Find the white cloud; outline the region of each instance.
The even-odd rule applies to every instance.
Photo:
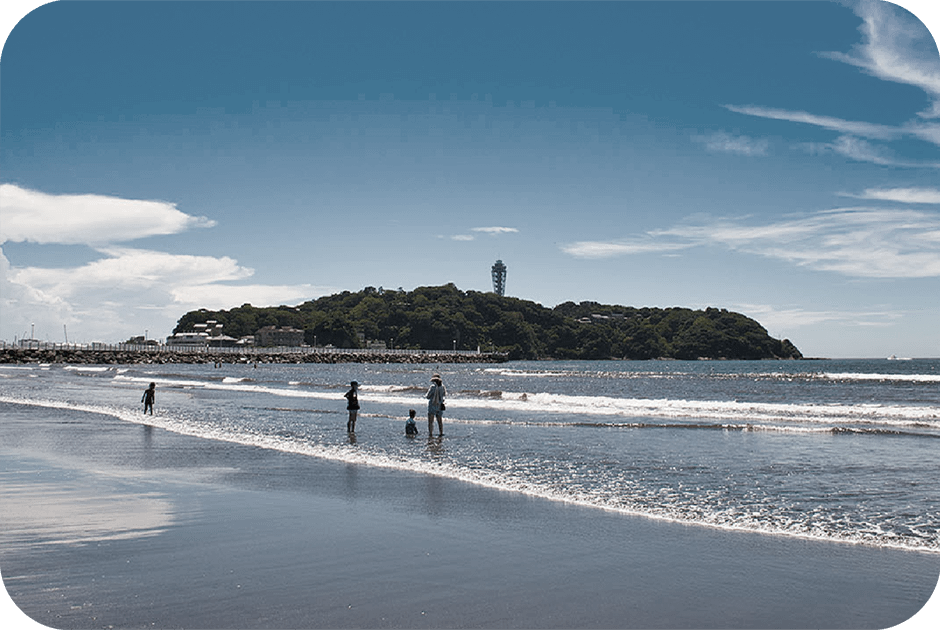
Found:
[[[892,152],[882,147],[877,146],[859,138],[844,135],[829,143],[806,143],[801,145],[812,154],[834,153],[856,161],[865,162],[886,166],[899,166],[913,168],[940,168],[940,164],[933,163],[902,161],[896,158]]]
[[[809,310],[801,308],[781,308],[768,305],[741,304],[732,306],[733,309],[757,320],[770,331],[786,331],[828,323],[836,323],[841,325],[874,327],[894,325],[904,314],[891,311],[851,311],[829,310]],[[792,332],[787,332],[785,336],[792,335]]]
[[[193,256],[124,248],[108,248],[100,250],[104,258],[75,268],[57,269],[31,267],[13,268],[0,250],[0,302],[3,311],[2,335],[8,338],[21,334],[35,322],[37,326],[37,338],[64,342],[63,325],[68,325],[71,341],[120,341],[148,330],[155,335],[167,335],[183,312],[197,308],[224,309],[235,307],[247,302],[261,306],[296,303],[328,293],[329,289],[310,285],[236,285],[227,283],[250,277],[253,272],[227,257]]]
[[[940,276],[940,216],[923,211],[870,208],[845,208],[815,213],[808,216],[758,225],[748,224],[742,219],[721,219],[703,223],[681,225],[668,229],[648,232],[643,240],[584,241],[563,246],[562,250],[573,256],[584,258],[601,258],[622,255],[668,251],[697,246],[723,247],[733,251],[783,260],[799,266],[856,277],[879,278],[920,278]]]
[[[179,305],[177,312],[182,308],[189,310],[197,308],[206,308],[214,310],[229,309],[248,303],[259,306],[295,304],[331,293],[336,290],[329,287],[317,287],[309,284],[293,285],[233,285],[208,284],[200,285],[177,286],[169,289],[175,304]]]
[[[93,246],[102,257],[81,266],[61,268],[15,267],[0,250],[0,337],[10,339],[36,327],[37,339],[64,342],[66,327],[71,341],[118,341],[149,331],[155,336],[168,334],[184,311],[196,308],[231,308],[248,302],[263,306],[298,302],[325,294],[327,290],[306,284],[292,285],[230,284],[250,278],[254,272],[228,256],[182,255],[113,245],[149,236],[177,234],[193,227],[211,227],[215,222],[182,213],[172,203],[123,199],[96,195],[50,195],[4,183],[0,188],[0,242],[27,242],[39,244],[85,244]]]
[[[692,136],[693,141],[705,144],[706,148],[711,151],[732,153],[749,156],[762,156],[767,155],[769,147],[769,141],[765,139],[755,139],[741,135],[736,136],[723,131],[705,135]]]
[[[940,146],[940,125],[922,119],[940,117],[940,59],[931,33],[917,20],[888,2],[877,0],[863,0],[854,5],[854,11],[863,21],[860,30],[863,35],[862,42],[854,47],[851,53],[831,52],[819,53],[824,57],[853,65],[880,79],[914,86],[924,90],[932,100],[931,108],[920,114],[920,118],[895,126],[851,120],[801,111],[751,105],[746,106],[724,105],[728,110],[751,116],[813,125],[843,134],[835,142],[804,145],[813,152],[834,152],[854,160],[889,166],[940,168],[940,163],[916,162],[899,160],[885,150],[861,139],[887,141],[910,137]]]
[[[867,208],[847,208],[821,212],[806,217],[759,226],[746,226],[727,220],[707,225],[680,227],[662,231],[662,235],[687,238],[700,244],[724,246],[733,250],[787,261],[805,267],[857,277],[890,278],[940,277],[940,245],[929,235],[940,229],[940,216],[920,211]]]
[[[127,241],[157,235],[177,234],[193,227],[212,227],[215,223],[203,217],[193,217],[178,210],[175,204],[157,201],[130,200],[98,195],[51,195],[3,183],[0,187],[0,211],[2,218],[0,225],[0,241],[94,245]]]
[[[903,128],[905,132],[923,141],[937,145],[940,145],[940,125],[933,123],[928,123],[917,121],[914,121],[903,124]]]
[[[57,332],[64,325],[74,324],[76,320],[70,304],[62,297],[25,284],[11,280],[11,265],[0,248],[0,310],[4,336],[27,336],[23,334],[38,318],[48,318]]]
[[[598,259],[626,255],[670,252],[688,248],[694,245],[686,243],[668,243],[647,240],[643,241],[623,239],[624,240],[600,241],[580,241],[560,246],[563,252],[579,258]]]
[[[494,234],[517,233],[519,230],[515,228],[509,227],[476,227],[471,229],[472,231]]]
[[[876,147],[865,141],[851,136],[840,136],[836,141],[828,145],[831,149],[837,153],[854,160],[884,165],[889,165],[897,163],[886,150],[879,147]]]
[[[936,53],[936,46],[930,33],[917,19],[899,10],[891,3],[875,0],[863,0],[854,5],[854,11],[863,21],[860,31],[864,34],[862,43],[854,47],[852,53],[829,52],[821,54],[825,57],[854,65],[880,79],[915,86],[925,91],[933,100],[932,108],[920,113],[922,117],[940,117],[940,58]]]
[[[932,188],[910,187],[912,188],[866,189],[862,194],[847,194],[843,195],[863,199],[890,201],[912,204],[940,204],[940,189]]]
[[[806,112],[756,106],[745,106],[723,105],[727,109],[734,112],[757,117],[807,124],[822,127],[830,130],[869,138],[885,140],[893,139],[904,135],[904,131],[900,128],[881,124],[846,120],[829,116],[817,115]]]
[[[451,236],[451,240],[462,241],[471,241],[475,240],[475,237],[471,235],[461,234]]]
[[[235,260],[227,257],[218,258],[206,256],[178,255],[152,251],[113,247],[99,250],[105,257],[79,267],[67,269],[30,267],[11,271],[11,280],[19,284],[54,293],[64,298],[68,298],[84,292],[106,289],[110,291],[120,290],[151,291],[174,285],[206,284],[243,279],[252,276],[253,270],[239,266]]]

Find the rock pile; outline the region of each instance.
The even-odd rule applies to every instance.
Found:
[[[0,363],[15,364],[43,363],[54,364],[162,364],[183,363],[194,364],[217,363],[410,363],[418,364],[429,363],[495,363],[508,361],[507,355],[500,353],[484,353],[474,354],[433,351],[411,354],[346,351],[294,353],[272,352],[233,353],[227,352],[178,352],[170,350],[150,351],[59,349],[37,349],[3,348],[0,352]]]

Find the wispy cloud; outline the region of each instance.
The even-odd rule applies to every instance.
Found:
[[[841,133],[876,139],[887,140],[901,137],[905,132],[900,128],[881,124],[847,120],[835,117],[813,114],[803,111],[788,110],[751,105],[741,106],[727,104],[722,106],[734,112],[757,117],[807,124],[824,128]]]
[[[879,79],[914,86],[923,90],[932,101],[931,107],[919,114],[919,118],[897,125],[887,125],[853,120],[801,111],[753,105],[723,105],[730,111],[756,117],[811,125],[839,133],[840,137],[830,143],[808,143],[801,146],[815,153],[835,153],[853,160],[883,165],[916,168],[940,168],[940,163],[903,160],[884,148],[872,144],[869,140],[885,142],[905,138],[914,138],[940,146],[940,125],[923,119],[940,117],[940,58],[936,53],[936,46],[930,33],[918,20],[892,4],[878,0],[862,0],[852,5],[854,11],[862,20],[862,41],[849,52],[822,52],[820,56],[853,65]]]
[[[99,195],[51,195],[3,183],[0,187],[0,210],[2,217],[0,224],[0,241],[68,244],[102,244],[128,241],[150,236],[176,234],[195,227],[212,227],[216,223],[204,217],[194,217],[178,210],[175,204],[158,201],[131,200]]]
[[[832,142],[826,143],[804,143],[800,146],[810,153],[816,155],[828,153],[838,154],[855,161],[872,163],[884,166],[897,166],[909,168],[940,168],[940,162],[919,162],[904,160],[897,158],[894,152],[884,147],[876,145],[857,137],[842,135]]]
[[[517,233],[520,231],[516,228],[508,227],[476,227],[470,229],[476,232],[481,232],[491,234],[496,234]]]
[[[905,132],[923,141],[937,145],[940,145],[940,124],[920,121],[912,121],[902,125]]]
[[[472,235],[464,234],[452,235],[450,239],[457,241],[472,241],[476,238]]]
[[[640,240],[620,239],[622,240],[596,241],[582,241],[566,244],[561,246],[562,251],[578,258],[596,259],[627,255],[657,253],[665,253],[689,248],[695,245],[691,243],[672,243],[648,239]]]
[[[189,310],[197,308],[224,309],[246,303],[257,305],[271,305],[294,304],[307,300],[336,292],[336,287],[316,286],[308,284],[292,285],[273,285],[251,284],[228,285],[214,283],[210,284],[175,286],[169,290],[178,311],[182,309]]]
[[[756,226],[744,224],[734,220],[723,220],[709,224],[676,227],[659,233],[672,238],[684,238],[703,245],[723,246],[735,251],[779,259],[804,267],[856,277],[887,278],[940,277],[940,242],[935,235],[940,234],[940,216],[920,211],[871,208],[847,208],[820,212],[806,217]]]
[[[825,57],[854,65],[880,79],[915,86],[925,91],[933,100],[932,107],[919,115],[930,118],[940,117],[940,60],[936,53],[936,46],[930,33],[919,21],[890,3],[877,0],[863,0],[853,5],[854,12],[864,21],[860,28],[864,40],[849,53],[833,52],[819,53]]]
[[[820,212],[793,219],[761,224],[748,223],[747,219],[723,219],[680,225],[667,229],[648,232],[643,238],[601,241],[584,241],[561,246],[564,253],[581,258],[606,258],[625,255],[671,251],[697,246],[722,247],[732,251],[782,260],[798,266],[855,277],[880,278],[916,278],[940,276],[940,216],[922,211],[872,208],[846,208]]]
[[[691,136],[693,141],[704,144],[709,151],[731,153],[749,156],[762,156],[767,155],[769,147],[769,141],[765,139],[756,139],[741,135],[733,135],[722,131],[704,135]]]
[[[903,313],[891,311],[877,311],[812,310],[800,308],[782,308],[769,305],[741,304],[732,306],[735,310],[754,318],[759,321],[770,331],[791,331],[798,328],[811,327],[826,323],[834,323],[845,326],[876,327],[884,327],[894,325],[903,317]]]
[[[842,196],[864,199],[887,201],[892,201],[910,204],[940,204],[940,189],[934,188],[913,187],[909,188],[867,189],[862,193],[858,194],[846,193],[842,193]]]

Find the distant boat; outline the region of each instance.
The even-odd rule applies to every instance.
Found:
[[[887,360],[891,360],[908,361],[913,360],[910,358],[900,358],[893,354],[887,358]]]

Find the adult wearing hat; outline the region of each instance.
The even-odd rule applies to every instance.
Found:
[[[349,418],[347,424],[347,429],[348,433],[355,433],[355,425],[359,409],[360,409],[358,398],[358,384],[356,381],[352,381],[350,390],[343,396],[348,400],[347,409],[349,413]]]
[[[439,374],[434,374],[431,379],[431,385],[425,397],[429,400],[428,409],[428,438],[433,435],[434,420],[437,420],[439,435],[443,436],[442,415],[445,408],[444,400],[446,393],[442,380]]]

